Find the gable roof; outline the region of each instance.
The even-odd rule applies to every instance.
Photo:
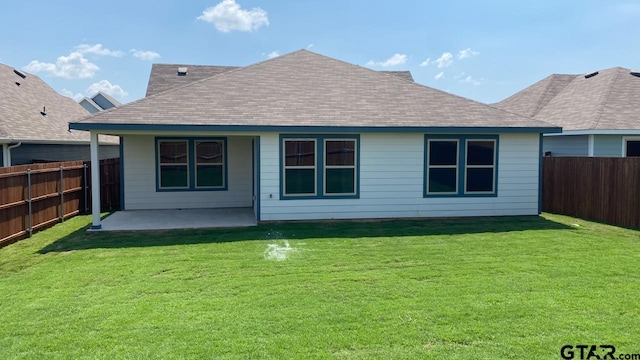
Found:
[[[89,143],[89,134],[82,131],[68,131],[68,122],[86,117],[88,113],[82,106],[73,100],[58,93],[37,76],[11,67],[0,63],[0,143],[16,142],[67,143],[72,142]]]
[[[237,66],[223,66],[201,65],[175,64],[153,64],[150,74],[146,94],[147,97],[153,95],[178,87],[210,77],[228,71],[241,68]],[[410,71],[381,71],[404,79],[410,81],[414,81]],[[179,73],[179,70],[186,70],[186,73]]]
[[[640,111],[636,108],[640,98],[640,77],[632,75],[630,70],[622,67],[616,67],[609,69],[598,71],[596,75],[587,77],[583,75],[552,75],[540,81],[504,100],[493,105],[496,107],[562,126],[564,130],[627,130],[640,129]]]
[[[387,74],[350,64],[305,50],[295,52],[245,67],[229,71],[139,100],[116,109],[105,111],[70,125],[74,129],[171,128],[177,126],[260,127],[399,128],[473,128],[553,128],[549,124],[511,113],[480,103],[421,85]]]

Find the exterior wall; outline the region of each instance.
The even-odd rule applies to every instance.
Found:
[[[453,197],[423,198],[424,174],[424,134],[410,133],[374,133],[360,134],[360,199],[336,199],[280,200],[280,172],[279,133],[263,133],[260,139],[260,220],[273,220],[338,219],[361,218],[433,217],[520,215],[538,215],[539,185],[539,134],[500,134],[499,140],[497,197]]]
[[[212,191],[168,191],[156,192],[155,136],[124,135],[123,138],[124,198],[126,210],[147,209],[213,208],[252,207],[252,137],[227,137],[227,152],[228,190]]]
[[[86,161],[90,160],[90,145],[65,145],[43,144],[24,144],[11,150],[11,159],[12,165],[30,164],[33,160],[62,161],[81,160]],[[101,145],[99,151],[100,159],[113,158],[119,157],[119,145]]]
[[[566,135],[562,136],[543,136],[543,152],[545,153],[550,151],[553,156],[588,156],[589,144],[588,135]]]
[[[599,157],[621,157],[622,155],[623,144],[622,135],[594,135],[594,156]]]

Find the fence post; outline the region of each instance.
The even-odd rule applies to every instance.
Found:
[[[61,209],[60,218],[61,222],[64,222],[65,209],[64,208],[64,171],[62,166],[60,166],[60,183],[59,190]]]
[[[32,235],[33,229],[32,199],[31,182],[31,169],[27,169],[27,174],[28,196],[28,205],[29,233],[29,237],[33,236]]]
[[[87,163],[84,163],[83,171],[84,171],[83,181],[84,195],[84,201],[85,213],[87,213],[89,208],[88,205],[88,193],[87,195],[88,190],[87,171],[88,166]]]

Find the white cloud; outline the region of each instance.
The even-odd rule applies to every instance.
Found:
[[[399,54],[395,53],[392,57],[383,62],[376,62],[372,60],[366,63],[366,66],[370,66],[391,67],[406,64],[407,55],[403,54]]]
[[[63,88],[63,89],[61,92],[62,95],[67,97],[71,98],[77,102],[78,102],[84,98],[84,97],[85,96],[80,93],[75,93],[75,95],[72,91],[65,89],[67,88]]]
[[[438,80],[443,79],[445,74],[443,73],[445,72],[442,72],[438,73],[436,76],[435,74],[435,79]]]
[[[66,56],[59,56],[55,64],[43,62],[36,60],[31,61],[24,69],[30,72],[38,73],[39,72],[46,72],[53,76],[70,79],[85,78],[93,78],[99,69],[99,67],[83,57],[83,54],[79,52],[73,52]]]
[[[431,60],[432,59],[428,58],[422,62],[419,66],[422,67],[426,67],[430,65],[431,61]]]
[[[457,79],[455,80],[459,79],[465,75],[465,72],[463,72],[459,74],[454,77],[454,79]]]
[[[160,57],[160,54],[154,51],[147,51],[143,50],[131,49],[130,51],[133,55],[133,56],[142,60],[145,60],[150,61]]]
[[[458,55],[458,59],[462,59],[469,58],[475,56],[479,54],[479,52],[474,51],[470,48],[469,48],[459,51]]]
[[[314,45],[313,42],[311,45],[310,43],[307,47],[307,49],[310,49],[315,46]]]
[[[451,65],[453,61],[453,54],[449,52],[444,52],[441,57],[435,60],[438,65],[436,66],[439,68],[447,67]]]
[[[107,56],[120,57],[124,56],[124,52],[117,50],[114,51],[109,49],[103,48],[102,44],[96,44],[92,45],[86,44],[82,44],[75,47],[75,52],[82,54],[86,54],[88,53],[98,55]]]
[[[100,82],[94,83],[87,88],[86,92],[89,96],[93,96],[95,94],[100,91],[109,95],[119,98],[125,98],[129,94],[125,91],[118,85],[111,84],[108,80],[101,80]]]
[[[269,59],[270,59],[280,56],[280,53],[277,51],[273,51],[266,55]]]
[[[243,10],[240,5],[233,0],[224,0],[218,4],[203,11],[202,15],[196,18],[198,19],[213,24],[217,30],[227,33],[234,30],[243,31],[253,31],[264,25],[269,25],[267,12],[259,8],[254,8],[250,10]]]
[[[477,80],[478,79],[474,79],[470,76],[468,76],[464,79],[459,81],[462,83],[469,83],[477,86],[480,85],[481,85],[481,81],[479,81],[483,79]]]

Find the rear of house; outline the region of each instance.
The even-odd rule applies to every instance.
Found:
[[[561,131],[557,127],[420,85],[394,75],[377,72],[303,50],[260,63],[223,72],[192,84],[151,95],[141,101],[71,124],[71,128],[90,131],[94,140],[99,133],[121,137],[125,210],[251,207],[258,221],[293,220],[516,215],[534,215],[540,212],[541,133]],[[94,215],[94,226],[100,226],[99,218]]]

